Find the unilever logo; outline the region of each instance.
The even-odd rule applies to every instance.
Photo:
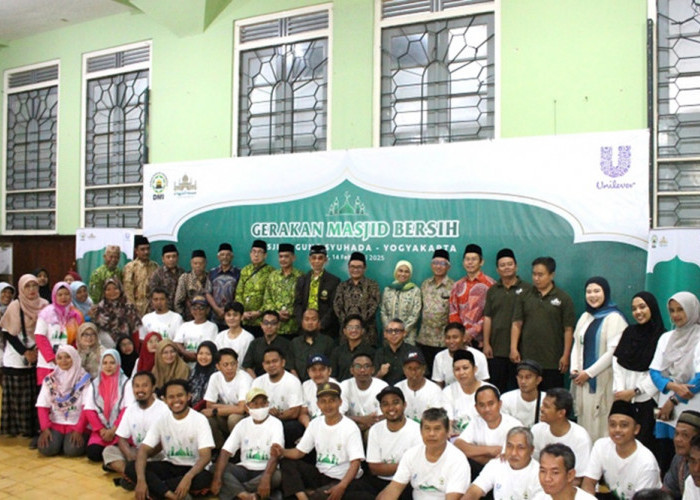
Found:
[[[600,166],[602,173],[613,180],[610,181],[598,181],[596,184],[597,189],[629,189],[635,186],[636,182],[618,182],[617,178],[623,177],[630,169],[632,156],[631,145],[622,145],[617,147],[617,163],[613,162],[613,154],[614,148],[610,146],[601,146],[600,151]]]

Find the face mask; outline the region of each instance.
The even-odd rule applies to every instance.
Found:
[[[248,408],[249,413],[252,418],[256,421],[261,421],[265,420],[268,416],[269,412],[269,406],[265,407],[253,409],[254,408]]]

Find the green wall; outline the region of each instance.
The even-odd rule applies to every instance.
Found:
[[[61,63],[59,121],[57,227],[58,234],[73,234],[80,224],[81,71],[83,53],[145,40],[153,42],[151,83],[150,162],[180,161],[231,156],[232,141],[233,21],[324,2],[309,0],[234,0],[202,32],[177,36],[193,24],[183,17],[191,13],[172,10],[175,20],[165,25],[155,21],[161,17],[138,13],[117,15],[9,42],[8,47],[0,50],[0,71],[59,58]],[[496,14],[500,28],[500,53],[496,56],[500,85],[499,104],[502,137],[645,128],[646,124],[645,28],[647,0],[501,0]],[[331,147],[335,149],[373,146],[373,86],[374,0],[337,0],[333,2],[332,73],[330,101]]]

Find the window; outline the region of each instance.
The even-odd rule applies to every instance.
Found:
[[[237,116],[234,142],[237,146],[237,156],[246,156],[327,150],[328,89],[330,12],[327,7],[323,11],[311,10],[305,9],[287,17],[263,18],[236,23],[236,57],[237,91],[234,98],[234,116]]]
[[[142,228],[143,176],[143,165],[148,161],[147,138],[150,44],[145,43],[97,54],[87,54],[84,59],[85,86],[84,217],[84,227],[115,227]]]
[[[3,227],[5,232],[54,232],[56,227],[56,180],[58,92],[59,64],[55,63],[29,68],[24,68],[6,72],[4,85],[6,117],[5,152],[5,187],[4,200],[5,212]]]
[[[379,0],[381,7],[381,41],[380,146],[433,143],[494,138],[495,75],[495,47],[493,2],[470,0]]]
[[[657,4],[658,11],[657,42],[657,125],[654,194],[654,226],[700,226],[700,3],[692,0],[659,0]]]

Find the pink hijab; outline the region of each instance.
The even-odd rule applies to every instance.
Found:
[[[55,284],[52,291],[52,304],[42,309],[38,316],[48,324],[55,325],[59,325],[62,331],[66,333],[68,344],[75,345],[78,327],[84,320],[82,314],[73,306],[71,301],[67,306],[60,306],[56,300],[58,291],[62,288],[66,289],[70,293],[70,285],[62,281]]]
[[[33,282],[38,285],[37,278],[31,274],[26,274],[21,276],[18,282],[18,299],[9,304],[5,313],[0,321],[0,328],[14,335],[18,335],[22,332],[22,327],[20,315],[20,309],[23,313],[26,332],[29,337],[33,338],[36,323],[40,310],[46,306],[48,302],[37,294],[36,298],[31,300],[27,297],[25,286],[29,283]]]

